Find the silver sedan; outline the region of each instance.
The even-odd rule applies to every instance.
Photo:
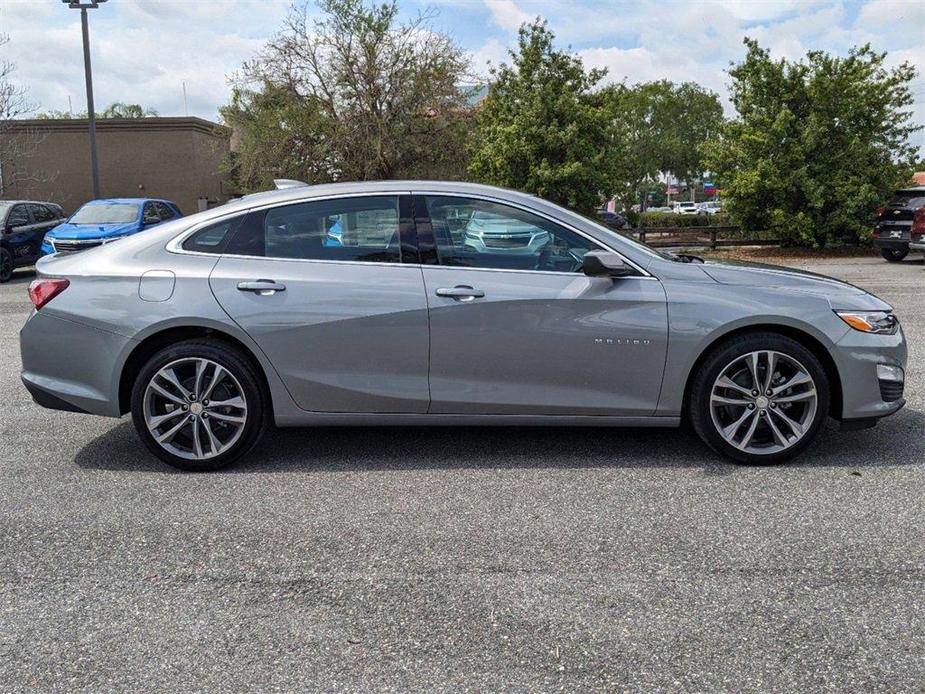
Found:
[[[708,446],[741,463],[769,463],[790,459],[808,445],[828,415],[850,428],[866,427],[901,408],[907,352],[902,330],[889,305],[859,288],[825,277],[768,267],[722,264],[659,253],[579,215],[532,196],[481,185],[416,181],[304,186],[257,194],[81,254],[52,256],[40,261],[30,292],[35,308],[21,332],[22,380],[38,404],[114,418],[130,412],[140,438],[155,456],[182,469],[207,470],[224,466],[251,450],[271,425],[550,425],[676,427],[686,418]],[[472,219],[491,219],[493,235],[537,228],[545,239],[529,251],[468,244],[464,231]]]

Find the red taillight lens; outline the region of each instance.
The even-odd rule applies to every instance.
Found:
[[[69,280],[60,278],[54,279],[37,279],[32,282],[29,287],[29,296],[37,311],[66,289],[70,285]]]
[[[911,232],[914,233],[925,232],[925,206],[917,208],[914,217]]]
[[[876,209],[876,213],[879,219],[880,215],[881,216],[885,208],[883,207],[879,207]]]

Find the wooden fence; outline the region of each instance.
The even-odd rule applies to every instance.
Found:
[[[655,227],[623,230],[622,232],[652,247],[707,247],[714,249],[721,247],[761,245],[772,246],[780,246],[781,239],[753,237],[739,237],[740,228],[735,226],[705,226],[703,227]],[[732,238],[723,238],[723,234],[733,234]]]

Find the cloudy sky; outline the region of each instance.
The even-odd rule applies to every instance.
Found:
[[[743,56],[742,37],[755,37],[776,56],[796,59],[812,48],[844,55],[851,46],[871,42],[876,49],[889,51],[891,64],[907,60],[925,71],[925,0],[657,0],[398,0],[404,16],[429,8],[438,11],[433,27],[452,36],[472,56],[474,71],[485,73],[487,61],[503,61],[521,23],[539,15],[546,17],[561,43],[581,54],[587,65],[608,68],[611,79],[634,82],[661,78],[695,81],[726,96],[726,67]],[[153,107],[162,115],[184,115],[182,83],[186,82],[189,114],[216,120],[218,107],[228,100],[230,75],[277,30],[292,0],[111,0],[91,13],[91,41],[97,106],[120,100]],[[11,37],[0,57],[17,63],[16,80],[28,88],[31,101],[40,109],[67,110],[69,96],[76,111],[85,107],[79,13],[54,0],[0,0],[0,32]],[[915,86],[917,123],[925,123],[925,78],[920,76]]]

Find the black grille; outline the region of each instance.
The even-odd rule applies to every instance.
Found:
[[[80,242],[76,241],[56,240],[52,242],[56,252],[73,252],[80,251],[102,245],[102,241]]]
[[[495,237],[487,235],[483,237],[483,242],[486,247],[499,248],[521,248],[528,245],[532,237],[530,236],[523,236],[507,238]]]
[[[901,399],[903,395],[904,385],[904,381],[886,380],[880,379],[879,382],[880,391],[882,400],[886,402],[892,402]]]

